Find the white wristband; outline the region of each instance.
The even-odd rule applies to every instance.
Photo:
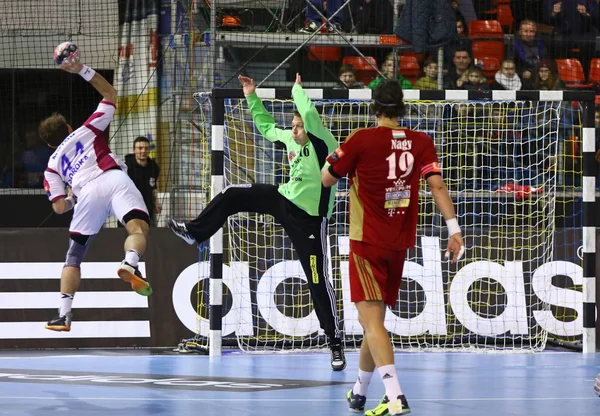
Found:
[[[84,64],[81,70],[78,74],[85,80],[89,82],[93,78],[95,74],[95,70],[91,68]]]
[[[461,234],[461,231],[456,218],[452,218],[452,219],[446,221],[446,223],[448,230],[449,236],[451,236],[457,233]]]
[[[73,197],[71,196],[65,198],[65,202],[69,205],[68,206],[65,212],[67,212],[74,208],[75,202],[75,201]]]

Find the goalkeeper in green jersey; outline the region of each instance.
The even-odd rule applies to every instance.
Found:
[[[328,188],[321,184],[321,170],[325,165],[327,156],[337,149],[338,143],[330,131],[325,128],[315,107],[301,85],[301,77],[297,74],[292,94],[297,109],[294,113],[291,130],[283,130],[276,127],[276,122],[255,92],[254,80],[244,76],[239,77],[254,123],[261,134],[270,142],[280,142],[285,145],[290,166],[289,181],[283,185],[255,184],[230,185],[211,201],[197,218],[187,224],[169,220],[170,229],[189,244],[199,243],[208,239],[221,228],[228,216],[241,212],[252,212],[272,215],[285,229],[293,244],[306,276],[314,306],[321,327],[327,336],[331,353],[331,365],[333,370],[340,371],[346,367],[338,319],[335,293],[330,281],[328,271],[327,233],[328,219],[332,213],[336,187]]]

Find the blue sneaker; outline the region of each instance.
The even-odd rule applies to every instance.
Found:
[[[397,401],[399,401],[393,404],[398,408],[394,408],[391,412],[388,405],[389,401],[387,395],[384,395],[379,404],[376,408],[369,410],[365,412],[365,416],[397,416],[411,413],[411,410],[408,404],[406,397],[403,395],[398,396]]]
[[[365,408],[366,400],[366,396],[358,395],[359,394],[354,394],[352,388],[347,394],[347,400],[349,404],[349,411],[356,413],[363,413]]]

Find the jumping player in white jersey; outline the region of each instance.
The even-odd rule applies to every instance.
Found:
[[[131,284],[132,289],[141,295],[148,296],[152,293],[151,287],[138,270],[138,263],[146,248],[146,239],[149,228],[149,215],[142,196],[126,172],[126,165],[110,151],[105,133],[114,115],[117,91],[106,79],[76,59],[67,58],[61,64],[61,69],[81,76],[93,86],[104,98],[96,110],[81,127],[73,131],[62,115],[56,113],[41,122],[39,129],[40,137],[52,148],[57,148],[50,159],[44,175],[44,187],[56,214],[63,214],[74,208],[73,218],[70,225],[70,242],[64,267],[61,274],[61,298],[58,316],[47,323],[45,328],[56,331],[70,331],[72,318],[71,307],[74,296],[80,284],[80,266],[90,242],[99,231],[108,216],[114,215],[124,224],[129,235],[125,241],[125,258],[117,272],[120,278]]]

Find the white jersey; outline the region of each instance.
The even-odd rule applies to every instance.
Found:
[[[126,171],[126,165],[114,154],[110,151],[105,133],[114,115],[115,107],[113,103],[103,100],[95,111],[81,127],[71,133],[57,148],[49,160],[47,169],[44,174],[44,188],[51,202],[65,196],[65,183],[72,187],[72,192],[77,196],[85,185],[106,171],[117,168]]]

